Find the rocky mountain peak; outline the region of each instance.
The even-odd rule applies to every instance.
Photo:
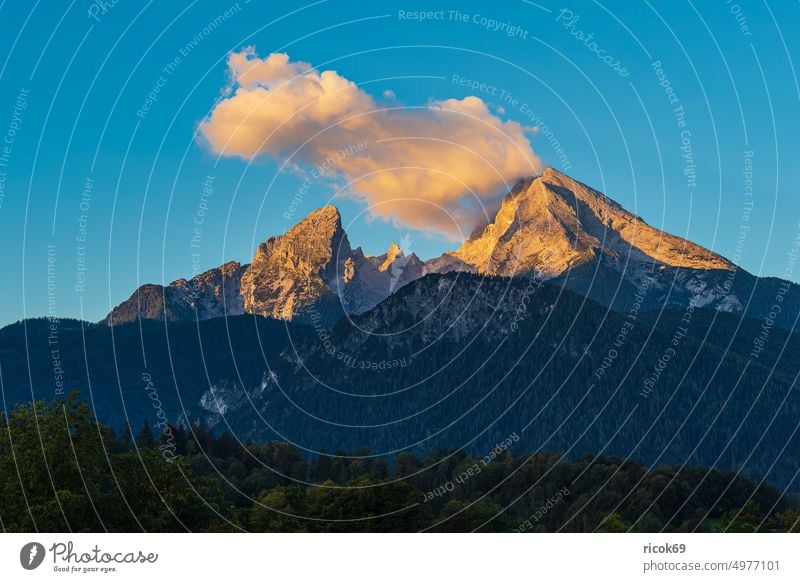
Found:
[[[308,228],[309,227],[322,230],[325,232],[334,232],[342,229],[341,218],[339,210],[334,205],[327,205],[312,212],[305,218],[295,225],[291,230]]]
[[[293,319],[298,312],[321,300],[338,294],[345,283],[346,263],[352,252],[347,236],[342,228],[339,210],[332,206],[326,206],[313,212],[279,237],[271,237],[259,245],[252,262],[242,277],[242,294],[244,298],[244,307],[247,312],[282,319]]]
[[[143,286],[110,314],[106,321],[120,324],[137,318],[200,319],[248,312],[289,321],[313,308],[327,313],[329,322],[344,313],[363,314],[407,284],[427,274],[460,271],[503,276],[536,274],[545,278],[573,277],[580,272],[588,289],[596,284],[596,266],[602,266],[606,282],[623,278],[635,288],[654,270],[684,269],[685,292],[690,295],[707,273],[728,273],[737,268],[722,257],[698,245],[653,227],[603,194],[550,167],[539,176],[519,180],[502,201],[492,221],[475,229],[469,240],[458,249],[423,263],[414,253],[407,253],[410,241],[393,242],[385,254],[373,256],[351,247],[338,209],[330,205],[315,210],[283,234],[271,237],[259,244],[250,266],[230,262],[189,279],[179,279],[166,287],[155,285]],[[714,290],[709,303],[728,310],[736,299]]]
[[[479,235],[472,238],[450,256],[482,273],[508,276],[535,271],[544,276],[555,277],[574,267],[603,258],[622,264],[630,260],[657,265],[698,269],[734,269],[733,265],[722,257],[700,246],[652,227],[603,194],[548,166],[541,175],[532,180],[522,181],[505,197],[495,218]]]
[[[398,243],[392,242],[389,247],[387,251],[385,260],[383,262],[379,267],[380,271],[386,271],[398,257],[402,257],[404,255],[403,251]]]

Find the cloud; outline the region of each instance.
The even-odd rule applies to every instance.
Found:
[[[264,155],[299,168],[325,167],[350,184],[349,192],[369,205],[369,214],[417,229],[435,230],[457,239],[481,218],[483,204],[491,205],[518,178],[536,173],[541,166],[527,139],[535,130],[513,121],[504,121],[491,113],[483,99],[472,96],[461,99],[433,100],[421,106],[401,105],[392,97],[389,103],[378,103],[371,95],[333,70],[319,71],[306,62],[292,61],[286,53],[273,53],[262,60],[251,47],[228,56],[229,83],[221,100],[200,126],[202,136],[215,153],[248,159]]]

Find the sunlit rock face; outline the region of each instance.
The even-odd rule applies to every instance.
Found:
[[[345,264],[352,252],[346,235],[341,225],[341,218],[337,209],[332,206],[327,206],[312,213],[281,236],[271,237],[259,245],[253,260],[242,277],[242,293],[246,312],[290,321],[299,312],[320,300],[332,299],[344,284]]]
[[[555,277],[570,269],[601,258],[621,266],[632,261],[664,266],[697,269],[731,270],[735,268],[728,260],[700,246],[652,227],[601,193],[548,167],[543,175],[531,180],[523,180],[505,197],[494,220],[457,250],[449,254],[455,264],[462,263],[470,266],[480,273],[509,276],[535,271],[546,277]]]
[[[145,285],[109,314],[105,323],[114,324],[143,319],[202,319],[247,313],[283,320],[314,321],[329,325],[342,316],[365,313],[412,281],[433,273],[466,272],[493,276],[549,279],[607,305],[628,311],[635,302],[639,309],[681,309],[691,305],[732,312],[742,312],[757,318],[769,311],[780,281],[753,277],[714,252],[653,227],[601,193],[549,167],[540,177],[521,179],[503,199],[493,219],[456,250],[424,262],[409,251],[410,239],[391,244],[385,253],[371,257],[358,248],[352,248],[338,210],[332,206],[319,208],[282,235],[271,237],[259,245],[251,264],[227,263],[188,280],[180,279],[167,286]],[[793,286],[790,294],[800,294]]]
[[[179,279],[166,286],[151,284],[142,285],[132,294],[130,298],[112,310],[103,322],[111,325],[126,323],[140,319],[160,319],[171,321],[190,319],[207,319],[228,315],[240,315],[245,313],[242,297],[240,291],[241,279],[246,267],[237,262],[228,262],[219,267],[209,270],[190,279]]]
[[[603,194],[551,168],[547,168],[541,176],[522,180],[505,196],[495,217],[489,224],[478,230],[458,249],[426,263],[426,272],[465,271],[504,277],[534,277],[552,280],[602,303],[627,311],[635,303],[638,309],[684,308],[690,305],[714,308],[722,311],[741,312],[750,304],[752,315],[759,315],[763,301],[751,301],[750,292],[759,279],[741,270],[721,256],[696,244],[653,227]],[[772,286],[765,281],[763,288]]]
[[[423,275],[425,265],[412,253],[407,256],[397,243],[393,243],[385,255],[366,257],[360,248],[353,250],[342,226],[340,213],[334,206],[327,206],[315,211],[282,235],[271,237],[259,245],[251,263],[247,266],[232,262],[189,279],[180,279],[167,286],[143,285],[126,301],[112,311],[106,319],[106,323],[119,324],[134,321],[138,318],[175,320],[196,318],[200,319],[248,313],[284,320],[313,317],[329,322],[346,313],[360,313],[373,307],[399,288]]]

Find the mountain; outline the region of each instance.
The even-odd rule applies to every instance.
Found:
[[[333,206],[327,206],[314,212],[281,236],[271,237],[259,245],[252,262],[245,270],[241,283],[241,294],[244,298],[245,312],[286,320],[291,320],[297,314],[317,303],[328,304],[334,309],[339,303],[338,298],[346,281],[344,266],[352,251],[346,234],[342,228],[339,212]]]
[[[108,324],[118,324],[143,319],[165,319],[169,321],[207,319],[228,315],[239,315],[244,313],[243,300],[240,293],[241,280],[246,268],[235,262],[228,262],[220,267],[204,272],[189,280],[179,279],[167,286],[148,284],[139,287],[128,300],[113,309],[104,321]]]
[[[228,263],[188,280],[141,287],[100,324],[62,321],[57,326],[58,353],[54,356],[52,322],[31,319],[0,330],[0,376],[6,405],[55,396],[54,379],[91,401],[99,419],[115,427],[153,422],[152,386],[168,421],[180,425],[199,423],[242,439],[290,441],[309,451],[369,449],[385,457],[408,451],[423,456],[442,449],[464,449],[481,456],[512,433],[518,435],[520,452],[555,451],[570,456],[600,452],[639,459],[649,465],[667,463],[724,468],[798,492],[800,393],[793,389],[800,365],[800,334],[793,332],[800,309],[798,287],[787,281],[752,276],[711,251],[652,227],[602,194],[551,169],[535,179],[520,181],[503,201],[495,218],[456,250],[425,263],[397,243],[374,257],[351,245],[337,210],[330,205],[315,211],[283,234],[260,243],[250,264]]]
[[[138,322],[111,326],[72,320],[29,319],[0,329],[0,364],[3,392],[8,411],[16,404],[38,399],[49,401],[58,396],[52,363],[54,355],[58,358],[58,373],[64,396],[75,390],[90,402],[99,421],[118,429],[125,426],[140,427],[146,421],[152,425],[159,421],[151,398],[157,398],[168,422],[177,423],[186,418],[200,419],[209,426],[219,426],[222,414],[259,397],[257,388],[267,377],[270,364],[294,342],[303,342],[313,337],[308,326],[249,315],[196,320],[159,321],[143,319]],[[153,396],[145,389],[152,386]]]
[[[282,235],[269,238],[258,246],[252,262],[245,266],[233,261],[187,280],[180,279],[166,286],[147,284],[136,290],[129,299],[113,309],[104,322],[113,325],[134,321],[139,318],[171,321],[205,319],[228,315],[253,314],[282,320],[317,321],[330,325],[345,313],[361,313],[376,305],[394,291],[423,274],[425,266],[413,253],[407,257],[397,243],[392,244],[386,254],[375,257],[366,257],[359,247],[353,250],[342,226],[340,213],[334,206],[327,206],[313,212]]]
[[[520,438],[514,449],[521,454],[555,451],[574,459],[585,453],[616,455],[643,461],[646,465],[674,464],[725,469],[798,492],[800,395],[793,383],[800,369],[800,334],[773,328],[758,359],[751,356],[754,340],[762,330],[762,322],[715,310],[696,308],[688,324],[682,312],[621,314],[556,284],[527,279],[453,272],[428,275],[409,283],[366,313],[339,320],[331,329],[249,315],[194,321],[148,321],[111,327],[68,321],[58,323],[59,362],[66,391],[79,390],[102,421],[118,429],[128,422],[136,431],[146,419],[152,426],[157,420],[151,394],[154,389],[165,418],[173,424],[203,423],[218,433],[230,432],[242,441],[289,441],[308,451],[354,451],[368,447],[377,455],[390,456],[407,451],[423,457],[440,449],[461,449],[481,457],[513,433]],[[45,319],[25,321],[0,330],[0,365],[6,406],[36,398],[53,399],[52,324]]]
[[[270,402],[258,425],[247,410],[232,411],[226,418],[235,432],[257,439],[282,438],[314,450],[370,448],[376,455],[408,450],[422,456],[438,449],[462,448],[483,453],[513,432],[520,436],[520,451],[556,451],[570,455],[599,452],[641,459],[648,465],[671,463],[724,468],[797,491],[800,395],[793,387],[800,362],[793,352],[800,347],[799,335],[776,329],[760,359],[751,357],[752,343],[762,327],[759,322],[698,307],[688,325],[679,312],[660,321],[649,314],[621,315],[554,284],[461,273],[427,276],[408,285],[365,314],[339,321],[328,335],[297,342],[271,363],[270,380],[260,389],[259,403]]]
[[[603,194],[551,168],[547,168],[540,177],[520,181],[504,199],[493,221],[475,234],[458,249],[428,263],[427,272],[465,271],[491,275],[533,277],[554,282],[621,311],[628,311],[634,303],[641,310],[684,310],[702,307],[741,314],[791,329],[800,315],[800,286],[779,279],[755,277],[719,255],[696,244],[653,227]],[[782,309],[774,310],[777,302]]]
[[[736,267],[724,258],[695,244],[652,227],[601,193],[551,168],[547,168],[543,174],[535,179],[521,181],[504,199],[494,220],[450,256],[485,274],[511,276],[534,271],[544,277],[555,277],[566,271],[602,258],[623,268],[631,261],[646,264],[700,270],[732,270]]]
[[[345,265],[345,273],[353,273],[349,277],[343,293],[343,306],[348,313],[357,314],[365,312],[408,283],[425,275],[425,264],[413,253],[406,255],[398,243],[392,243],[386,253],[378,256],[366,256],[359,247],[352,255],[349,263]]]
[[[755,277],[714,252],[653,227],[601,193],[549,167],[539,177],[521,180],[504,198],[495,217],[456,250],[424,262],[395,243],[381,256],[368,256],[359,248],[352,248],[336,208],[330,205],[315,211],[281,236],[271,237],[259,245],[249,266],[231,262],[189,280],[180,279],[167,286],[144,285],[106,317],[105,323],[116,324],[142,319],[207,319],[224,315],[256,314],[283,320],[305,321],[330,326],[343,315],[364,313],[409,283],[430,273],[464,272],[485,275],[549,280],[620,311],[637,310],[686,310],[701,307],[740,314],[791,330],[800,315],[800,287],[780,279]]]

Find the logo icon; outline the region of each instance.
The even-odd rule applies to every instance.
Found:
[[[35,542],[31,542],[24,545],[20,552],[20,562],[23,568],[27,570],[33,570],[40,566],[45,557],[45,549],[42,544]]]

